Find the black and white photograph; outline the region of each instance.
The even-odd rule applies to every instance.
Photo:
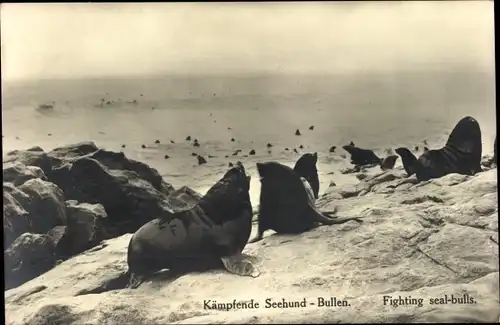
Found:
[[[7,3],[0,4],[5,325],[238,324],[346,323],[500,323],[494,1],[391,1],[201,2]]]

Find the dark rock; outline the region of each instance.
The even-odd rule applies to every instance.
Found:
[[[49,178],[53,166],[61,165],[62,160],[58,158],[41,151],[15,150],[8,153],[5,157],[3,161],[4,165],[8,163],[15,162],[21,163],[26,166],[35,166],[41,168],[45,175]]]
[[[4,236],[4,249],[10,246],[14,241],[18,237],[22,234],[30,231],[31,227],[29,218],[29,214],[17,200],[9,193],[5,189],[5,184],[4,182],[3,203],[3,214]]]
[[[174,209],[177,210],[183,209],[192,206],[196,205],[202,197],[202,195],[188,187],[184,186],[173,192],[168,198],[169,201]]]
[[[197,157],[198,163],[199,165],[206,164],[207,162],[205,158],[199,155]]]
[[[313,125],[309,127],[309,130],[314,130],[314,125]]]
[[[296,136],[300,136],[301,134],[298,128],[295,133]]]
[[[40,179],[31,179],[18,187],[19,190],[25,193],[29,196],[29,201],[24,207],[29,213],[33,233],[45,233],[54,227],[57,226],[65,225],[67,220],[64,202],[65,198],[63,191],[56,185],[50,182],[44,181]]]
[[[68,241],[72,238],[68,236],[67,226],[56,226],[47,233],[53,243],[54,242],[56,259],[68,257],[67,251],[68,245]]]
[[[28,281],[44,273],[56,265],[55,246],[48,234],[40,234],[24,233],[16,239],[6,251],[4,255],[5,261],[5,289],[7,290],[18,286],[23,283]]]
[[[98,244],[102,239],[106,237],[105,231],[103,225],[107,216],[105,209],[101,204],[94,204],[82,203],[78,204],[78,201],[70,200],[65,202],[67,217],[67,238],[64,252],[68,256],[80,253]]]
[[[42,152],[44,151],[41,147],[37,146],[32,147],[25,150],[27,151]]]
[[[329,150],[330,153],[334,153],[336,148],[336,146],[332,146]]]
[[[160,140],[155,140],[155,144],[160,144]]]
[[[170,213],[171,209],[165,197],[174,190],[171,186],[163,181],[156,170],[150,168],[144,164],[126,159],[123,154],[104,151],[98,155],[94,155],[95,159],[89,156],[82,157],[53,170],[53,181],[64,191],[66,199],[93,204],[101,203],[108,215],[104,225],[106,229],[106,238],[116,237],[127,232],[134,232],[145,223],[154,218]],[[155,178],[156,174],[160,178]]]
[[[249,155],[255,155],[256,154],[255,150],[252,149],[249,153]]]
[[[67,158],[75,158],[90,154],[95,152],[99,150],[95,143],[91,141],[87,141],[85,142],[81,142],[60,147],[56,148],[49,153],[53,157],[69,159]]]
[[[27,181],[34,178],[39,178],[43,180],[47,180],[46,176],[41,168],[36,166],[27,166],[19,162],[15,161],[4,164],[3,171],[3,181],[13,183],[15,187],[21,185]]]

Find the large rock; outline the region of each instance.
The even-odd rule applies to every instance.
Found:
[[[4,182],[3,201],[3,213],[4,235],[4,249],[8,248],[12,244],[16,238],[22,234],[31,230],[31,226],[29,216],[29,214],[23,207],[5,188],[5,184],[9,184]]]
[[[172,186],[164,181],[157,171],[143,163],[126,158],[124,154],[100,149],[92,142],[84,142],[57,148],[48,153],[38,150],[20,150],[9,152],[3,163],[18,163],[28,166],[36,166],[42,169],[48,180],[63,190],[66,199],[93,204],[101,204],[108,216],[103,223],[106,238],[112,238],[128,232],[133,232],[148,221],[162,215],[171,213],[171,206],[168,201],[168,197],[174,190]],[[43,233],[61,224],[50,222],[46,226]]]
[[[5,312],[7,324],[44,324],[48,319],[55,323],[78,324],[255,323],[358,323],[435,322],[497,322],[500,313],[499,296],[497,180],[496,168],[467,178],[459,178],[453,175],[422,184],[406,184],[404,189],[398,191],[398,175],[367,177],[366,195],[340,199],[332,187],[317,204],[320,209],[330,211],[336,208],[342,216],[356,216],[363,219],[363,224],[352,221],[340,225],[322,226],[300,235],[274,235],[271,231],[259,242],[247,245],[243,253],[258,257],[257,265],[262,273],[258,278],[240,277],[223,270],[187,274],[176,279],[149,281],[134,290],[122,289],[124,280],[121,275],[127,270],[126,257],[130,234],[106,241],[101,245],[68,260],[33,280],[5,293]],[[207,309],[205,304],[247,301],[259,302],[259,308],[239,310]],[[266,308],[266,299],[283,300],[304,300],[309,303],[303,308]],[[318,305],[318,297],[345,299],[347,306],[323,307]],[[413,298],[415,303],[410,305],[397,304],[400,298]],[[392,194],[382,193],[384,188],[396,189]]]
[[[50,237],[45,234],[40,234],[24,233],[16,239],[8,249],[4,252],[5,264],[5,287],[8,289],[30,280],[43,273],[51,269],[56,264],[55,251],[55,246]]]
[[[43,171],[41,168],[34,166],[27,166],[19,162],[12,162],[4,164],[3,169],[3,182],[9,182],[16,186],[21,185],[27,181],[34,178],[39,178],[43,180],[47,180]]]
[[[68,256],[80,253],[98,244],[105,236],[105,230],[103,227],[103,223],[107,216],[104,207],[100,204],[79,203],[75,201],[66,201],[67,225],[65,235],[66,238],[64,248],[63,255]]]
[[[63,191],[54,184],[37,178],[28,181],[18,187],[19,190],[25,193],[29,196],[29,200],[27,204],[23,205],[29,213],[32,226],[32,231],[35,233],[45,233],[54,227],[64,225],[66,224],[65,200]]]

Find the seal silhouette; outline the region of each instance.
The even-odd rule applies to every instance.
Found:
[[[351,155],[351,163],[357,166],[374,165],[381,164],[382,159],[377,156],[373,151],[368,149],[364,149],[350,145],[346,145],[346,146],[341,147]]]
[[[229,169],[221,179],[201,198],[197,204],[187,209],[176,211],[170,216],[155,219],[145,224],[135,232],[129,243],[127,260],[128,264],[129,288],[136,288],[155,273],[163,269],[168,269],[174,274],[192,271],[204,270],[224,266],[229,272],[244,276],[258,277],[259,272],[250,261],[244,258],[241,254],[250,236],[252,224],[252,208],[249,195],[250,177],[246,175],[243,165],[239,161],[234,168]]]
[[[396,153],[401,157],[405,171],[410,176],[416,173],[417,181],[424,181],[435,178],[439,178],[451,173],[455,173],[467,175],[473,175],[481,171],[481,157],[482,153],[481,130],[478,121],[470,116],[466,116],[459,121],[454,128],[449,136],[445,146],[439,149],[426,151],[417,159],[408,148],[402,147],[396,149]]]
[[[397,155],[389,155],[381,161],[380,166],[382,170],[384,170],[393,169],[398,157]]]
[[[318,199],[320,185],[319,180],[317,168],[316,166],[318,157],[317,152],[312,153],[306,153],[301,156],[297,161],[293,169],[299,176],[305,178],[311,187],[313,191],[315,199]]]
[[[313,228],[319,223],[328,225],[344,223],[350,220],[360,220],[354,217],[348,218],[343,218],[333,217],[328,213],[318,211],[314,205],[314,201],[309,199],[307,191],[301,178],[293,169],[285,165],[275,162],[267,162],[263,163],[257,163],[257,167],[261,182],[260,204],[259,208],[258,227],[258,234],[248,243],[252,243],[262,240],[265,230],[273,230],[280,234],[298,234],[309,230]]]

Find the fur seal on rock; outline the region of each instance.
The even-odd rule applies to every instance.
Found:
[[[417,159],[409,149],[403,147],[396,149],[396,153],[401,156],[404,168],[409,177],[415,173],[418,181],[424,181],[435,178],[439,178],[451,173],[456,173],[466,175],[473,175],[481,171],[481,161],[482,151],[481,132],[479,124],[476,119],[466,116],[459,121],[449,136],[446,145],[440,149],[426,151]]]
[[[293,169],[299,176],[305,178],[311,187],[312,187],[315,199],[318,199],[320,183],[319,182],[319,178],[317,168],[316,166],[318,157],[316,152],[312,153],[307,153],[301,156],[297,161]]]
[[[398,157],[397,155],[390,155],[383,159],[383,160],[380,165],[381,169],[384,170],[393,169]]]
[[[276,162],[268,162],[264,163],[256,163],[261,182],[261,187],[259,211],[258,224],[258,234],[248,243],[253,243],[261,240],[265,231],[270,229],[282,234],[298,234],[309,230],[315,227],[318,222],[327,225],[338,224],[353,220],[362,221],[357,218],[343,218],[331,217],[328,213],[318,211],[308,197],[307,191],[299,175],[291,168]]]
[[[351,156],[351,163],[354,165],[364,166],[365,165],[371,165],[380,164],[383,160],[377,156],[372,150],[359,148],[351,145],[346,145],[348,146],[343,146],[343,149],[348,152]]]
[[[129,288],[136,288],[149,277],[163,269],[168,269],[174,274],[192,271],[203,270],[224,266],[229,272],[239,275],[257,277],[259,272],[250,261],[244,259],[241,254],[250,236],[252,224],[252,208],[249,195],[250,177],[246,175],[243,165],[239,161],[235,167],[228,170],[225,174],[200,200],[196,205],[184,210],[177,211],[167,218],[157,218],[147,223],[134,233],[129,243],[127,259],[128,264]]]

